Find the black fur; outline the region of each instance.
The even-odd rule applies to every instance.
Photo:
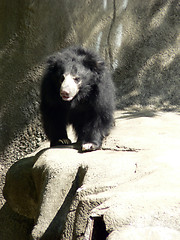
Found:
[[[114,121],[113,118],[113,112],[115,107],[114,98],[115,95],[113,82],[112,82],[110,73],[104,62],[97,55],[90,51],[79,47],[71,47],[55,54],[48,59],[45,73],[43,79],[41,89],[41,111],[45,132],[50,141],[52,146],[58,145],[60,143],[59,139],[68,139],[66,128],[68,124],[72,124],[73,127],[77,136],[77,140],[82,144],[89,143],[93,143],[93,150],[101,148],[103,138],[108,135]],[[63,81],[63,74],[65,73],[77,74],[82,81],[77,94],[71,101],[63,101],[60,95],[61,82]]]

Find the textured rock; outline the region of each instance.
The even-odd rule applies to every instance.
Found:
[[[9,170],[6,176],[6,181],[7,183],[4,188],[4,196],[8,201],[9,205],[13,208],[12,209],[21,215],[25,216],[32,219],[35,218],[35,215],[37,211],[37,207],[38,199],[37,194],[35,190],[35,186],[34,182],[32,178],[32,168],[35,161],[35,157],[30,157],[21,160],[15,163]]]
[[[132,240],[130,239],[137,240],[145,240],[143,239],[152,240],[162,240],[167,239],[172,240],[176,240],[180,239],[180,233],[171,229],[159,227],[155,227],[135,228],[131,227],[126,229],[118,231],[114,231],[108,236],[107,240]]]
[[[180,145],[179,140],[179,114],[169,113],[136,112],[130,111],[128,112],[117,112],[115,116],[116,120],[116,126],[112,133],[103,146],[103,150],[81,154],[71,147],[48,149],[43,150],[33,157],[22,160],[12,166],[8,173],[4,193],[8,203],[13,210],[22,215],[35,220],[35,224],[32,231],[32,239],[61,239],[65,240],[76,239],[97,239],[99,235],[111,240],[130,238],[133,234],[133,239],[140,239],[146,236],[151,240],[161,240],[166,235],[171,239],[179,239],[179,219],[180,215],[179,206],[180,197],[179,188],[180,179],[179,162]]]

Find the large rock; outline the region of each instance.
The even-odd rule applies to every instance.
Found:
[[[180,239],[179,224],[180,213],[179,208],[180,195],[179,191],[180,183],[179,157],[180,152],[179,131],[179,115],[172,113],[160,113],[156,114],[149,111],[144,112],[116,112],[116,127],[103,146],[103,150],[81,154],[71,147],[65,148],[44,149],[33,157],[21,160],[11,167],[7,175],[4,191],[5,198],[12,209],[19,214],[36,221],[32,228],[31,239],[61,239],[65,240],[72,239],[98,239],[102,237],[109,240],[124,239],[136,239],[140,240],[148,236],[150,240],[163,240],[165,235],[174,240]],[[13,240],[17,239],[15,234]]]

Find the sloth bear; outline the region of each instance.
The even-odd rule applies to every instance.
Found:
[[[104,62],[94,53],[81,47],[70,47],[49,57],[47,61],[47,66],[43,78],[41,89],[41,114],[45,132],[50,142],[51,147],[64,144],[70,144],[71,142],[68,138],[66,129],[67,125],[72,124],[76,134],[78,143],[80,142],[82,151],[90,151],[99,149],[102,144],[102,140],[108,135],[110,130],[114,123],[113,114],[115,107],[115,96],[114,85],[112,81],[110,72]]]

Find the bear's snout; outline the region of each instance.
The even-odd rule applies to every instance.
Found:
[[[70,101],[75,97],[79,90],[79,85],[74,81],[73,77],[69,74],[67,75],[65,75],[64,81],[62,83],[60,91],[60,95],[64,101]]]

